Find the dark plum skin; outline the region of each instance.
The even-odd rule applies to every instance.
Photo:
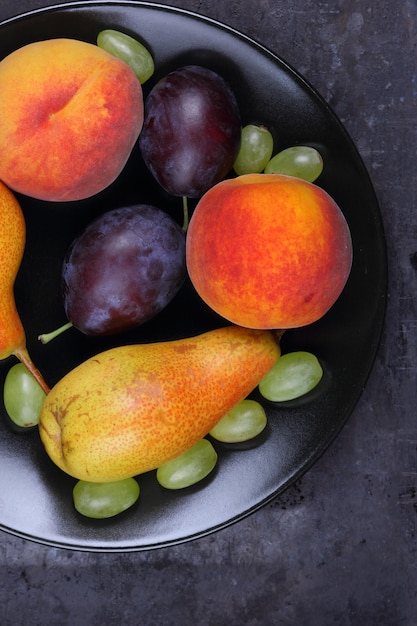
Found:
[[[185,233],[171,217],[158,208],[147,205],[136,205],[108,211],[90,223],[70,246],[62,267],[62,285],[65,311],[69,321],[84,334],[96,336],[109,335],[135,327],[152,318],[167,305],[180,289],[185,278]]]
[[[139,143],[143,158],[149,170],[163,189],[171,195],[193,198],[199,198],[211,187],[224,178],[231,170],[240,147],[241,123],[237,101],[231,89],[221,76],[209,69],[199,66],[185,66],[170,73],[159,81],[150,92],[145,102],[145,117]]]

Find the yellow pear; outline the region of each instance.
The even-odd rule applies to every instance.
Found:
[[[16,305],[14,295],[14,286],[16,278],[23,256],[26,239],[26,226],[24,216],[21,208],[14,194],[0,181],[0,361],[14,355],[23,363],[39,383],[47,394],[49,389],[41,374],[32,361],[26,347],[26,335]]]
[[[46,398],[40,414],[40,437],[49,456],[58,467],[75,478],[98,482],[107,482],[132,477],[153,469],[178,456],[207,434],[212,427],[235,405],[251,392],[280,356],[279,345],[270,331],[249,330],[235,325],[202,333],[195,337],[165,342],[115,347],[90,358],[71,371],[56,384]]]

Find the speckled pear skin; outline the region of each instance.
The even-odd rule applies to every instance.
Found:
[[[236,404],[251,392],[280,356],[280,348],[271,332],[229,326],[201,334],[195,337],[166,342],[116,347],[90,358],[70,372],[57,383],[45,400],[40,417],[39,432],[46,451],[54,463],[65,472],[78,479],[101,482],[117,480],[147,472],[178,456],[207,434],[217,421]]]
[[[14,295],[14,284],[23,256],[26,238],[26,229],[25,220],[20,205],[15,197],[4,184],[0,182],[0,358],[5,359],[26,344],[25,332],[17,310]]]
[[[14,294],[14,285],[23,257],[26,240],[26,226],[24,216],[19,203],[14,195],[7,186],[0,182],[0,361],[14,355],[23,362],[44,390],[48,393],[49,389],[40,373],[31,360],[26,347],[26,334],[19,314],[17,310]]]

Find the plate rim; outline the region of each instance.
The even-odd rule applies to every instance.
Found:
[[[361,175],[367,183],[368,191],[372,196],[372,215],[377,233],[383,265],[379,276],[382,288],[378,310],[378,318],[373,337],[373,345],[369,352],[368,360],[361,393],[352,401],[350,407],[346,409],[346,417],[327,439],[325,445],[313,453],[308,461],[294,471],[291,476],[273,492],[243,512],[205,530],[176,539],[145,545],[98,546],[80,545],[44,539],[6,526],[0,523],[0,529],[8,533],[43,545],[86,552],[138,552],[176,545],[209,535],[227,527],[247,517],[264,506],[286,490],[308,471],[332,444],[352,414],[363,393],[374,366],[385,324],[388,289],[388,260],[387,245],[383,220],[377,195],[368,170],[358,148],[333,108],[312,84],[302,74],[283,58],[252,37],[229,25],[200,13],[168,5],[140,0],[94,0],[88,1],[79,0],[75,2],[67,2],[29,10],[1,21],[0,30],[4,27],[42,14],[83,9],[118,7],[141,8],[158,10],[194,19],[225,31],[233,36],[238,37],[283,67],[305,87],[332,119],[349,145],[357,165],[361,167]]]

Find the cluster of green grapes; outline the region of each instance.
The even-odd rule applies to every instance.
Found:
[[[320,381],[323,375],[323,370],[317,358],[309,352],[298,351],[284,354],[259,384],[259,391],[265,399],[277,402],[284,402],[298,398],[310,392]],[[78,481],[73,491],[74,505],[78,512],[87,517],[102,518],[113,516],[125,510],[134,504],[139,496],[139,484],[133,477],[112,483],[92,483],[85,481]],[[214,445],[209,438],[203,438],[180,456],[159,467],[156,471],[156,478],[159,484],[166,489],[177,490],[189,487],[203,480],[213,471],[217,463],[218,455]],[[229,411],[212,429],[208,434],[211,439],[223,443],[233,444],[249,441],[260,435],[267,425],[266,411],[258,401],[250,399],[244,399]]]
[[[234,164],[234,171],[239,175],[255,173],[280,174],[298,177],[309,182],[314,182],[320,175],[323,169],[323,160],[319,152],[313,147],[301,145],[293,146],[284,149],[273,156],[274,148],[274,139],[269,129],[262,125],[249,124],[242,128],[240,150]]]
[[[156,479],[162,487],[172,490],[183,489],[195,484],[207,477],[217,465],[218,455],[212,441],[230,444],[250,441],[260,435],[267,425],[266,411],[258,401],[246,398],[230,410],[212,429],[208,434],[210,438],[204,438],[178,457],[159,467],[156,471]],[[317,386],[323,375],[323,370],[317,358],[309,352],[298,351],[284,354],[259,383],[259,391],[266,400],[274,402],[284,402],[304,396]],[[97,519],[112,517],[128,509],[138,500],[140,493],[139,483],[134,477],[112,482],[100,483],[78,480],[73,490],[73,499],[76,510],[84,516]],[[45,393],[23,364],[18,363],[9,370],[4,385],[4,405],[10,418],[17,426],[26,428],[36,426],[39,420],[39,415]]]
[[[161,486],[171,490],[184,489],[206,478],[215,468],[218,458],[215,446],[217,442],[231,444],[249,441],[260,435],[267,425],[266,411],[259,402],[247,398],[239,403],[217,423],[207,436],[180,456],[170,461],[156,470],[156,479]],[[273,156],[274,144],[271,132],[265,126],[250,124],[242,128],[240,150],[233,168],[237,175],[253,173],[277,173],[295,176],[311,182],[317,179],[323,168],[322,157],[316,149],[306,146],[295,146],[282,150]],[[259,384],[259,393],[269,402],[285,402],[303,396],[312,390],[321,380],[323,371],[318,359],[311,353],[298,351],[284,354]],[[79,513],[90,518],[106,518],[114,516],[131,507],[139,498],[140,486],[134,477],[114,482],[96,483],[78,480],[73,490],[74,506]],[[28,428],[37,426],[45,393],[23,364],[18,363],[9,370],[5,380],[3,396],[5,408],[12,422],[19,427]],[[106,30],[99,33],[97,44],[130,65],[142,84],[154,73],[153,59],[145,47],[132,38],[113,30]]]

